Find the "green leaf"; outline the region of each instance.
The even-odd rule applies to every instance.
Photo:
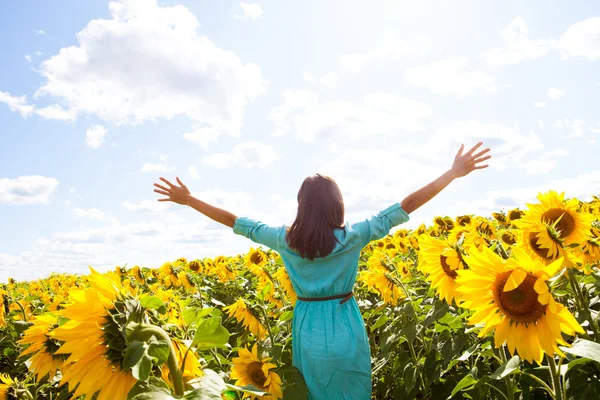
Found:
[[[461,391],[469,389],[473,386],[479,381],[471,375],[467,373],[467,375],[461,379],[455,387],[452,392],[448,399],[450,399],[456,394]]]
[[[193,345],[195,345],[201,350],[205,350],[223,346],[228,342],[230,334],[221,324],[221,317],[212,317],[202,321],[198,327],[193,340]]]
[[[33,323],[20,320],[14,320],[13,323],[15,330],[19,335],[23,333],[26,329],[33,325]]]
[[[138,381],[129,392],[127,396],[127,400],[171,400],[176,398],[171,395],[170,389],[162,379],[152,377],[146,382]]]
[[[223,380],[215,371],[208,369],[203,369],[204,374],[200,377],[189,381],[188,384],[195,388],[194,390],[185,394],[184,399],[189,400],[223,400],[221,395],[227,388]]]
[[[212,307],[203,308],[197,307],[190,307],[185,309],[182,313],[183,318],[186,325],[190,325],[194,323],[198,323],[200,319],[212,314],[215,309]]]
[[[490,378],[498,380],[503,378],[518,369],[520,362],[519,356],[515,355],[504,365],[498,368],[494,373],[490,375]]]
[[[253,385],[242,386],[238,386],[230,384],[225,384],[227,388],[233,389],[239,391],[261,397],[267,395],[269,395],[269,393],[261,390]]]
[[[287,321],[292,319],[294,314],[293,311],[287,311],[283,313],[282,313],[280,317],[279,318],[280,321]]]
[[[271,291],[271,287],[272,287],[270,282],[268,283],[267,283],[263,289],[262,288],[261,294],[263,298]]]
[[[308,389],[304,379],[302,375],[299,370],[295,367],[291,367],[281,372],[284,380],[287,385],[284,390],[283,394],[283,398],[287,400],[304,400],[308,399]]]
[[[158,309],[165,306],[164,302],[159,297],[155,296],[146,296],[140,299],[140,303],[143,308],[150,309]]]
[[[228,390],[222,393],[223,400],[238,400],[238,397],[235,391],[231,390]]]
[[[600,362],[600,344],[590,341],[583,339],[577,339],[571,347],[565,347],[561,346],[560,349],[565,352],[581,357],[588,358],[597,362]]]
[[[444,302],[441,307],[434,310],[432,310],[425,320],[423,324],[424,328],[429,326],[432,323],[436,321],[445,315],[449,310],[448,304]]]
[[[167,362],[170,352],[170,348],[169,343],[165,340],[155,341],[151,342],[148,349],[148,353],[150,357],[152,357],[156,365],[161,365]]]
[[[377,319],[377,320],[373,326],[371,326],[371,332],[375,331],[377,329],[382,326],[391,319],[384,314]]]
[[[131,369],[134,377],[141,381],[147,381],[150,376],[153,364],[160,365],[166,362],[168,358],[170,349],[167,341],[161,340],[159,341],[153,338],[148,342],[135,340],[129,343],[125,350],[123,365],[124,370]]]

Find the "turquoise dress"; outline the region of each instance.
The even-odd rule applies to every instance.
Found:
[[[340,299],[310,302],[298,300],[294,309],[292,347],[293,365],[299,369],[307,384],[311,400],[370,400],[372,391],[370,349],[366,329],[356,300],[353,298],[341,305]],[[345,228],[334,231],[339,242],[331,254],[311,261],[301,257],[286,244],[286,226],[275,227],[247,218],[237,218],[233,228],[234,232],[277,251],[281,256],[298,297],[323,297],[344,294],[352,291],[356,279],[360,252],[369,242],[386,236],[391,228],[407,221],[409,217],[398,202],[376,215],[356,223],[346,223]]]

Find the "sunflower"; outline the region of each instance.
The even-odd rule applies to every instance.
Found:
[[[460,226],[466,226],[470,224],[471,222],[472,216],[468,215],[464,215],[456,217],[456,224]]]
[[[242,297],[240,297],[236,302],[231,305],[224,308],[228,313],[229,316],[234,318],[245,327],[260,340],[266,337],[267,331],[263,326],[260,321],[254,314],[247,306]]]
[[[5,373],[1,373],[3,374],[0,374],[0,400],[3,400],[8,399],[8,391],[18,383],[17,381],[11,378],[9,374]]]
[[[507,224],[514,224],[514,221],[521,219],[524,214],[524,212],[518,208],[514,208],[507,212],[506,219]]]
[[[187,272],[182,270],[177,275],[179,281],[184,288],[193,293],[196,291],[195,285],[191,279]]]
[[[435,289],[437,295],[446,300],[449,305],[456,296],[456,285],[455,280],[457,276],[457,271],[464,268],[463,256],[457,247],[451,245],[448,241],[430,237],[422,236],[420,240],[419,262],[418,267],[422,272],[428,275],[426,280],[431,282],[431,287]]]
[[[565,247],[553,228],[542,223],[524,225],[528,228],[521,228],[517,243],[518,247],[523,250],[535,260],[547,265],[562,257],[565,266],[574,266],[574,259]]]
[[[159,269],[159,275],[164,284],[166,288],[173,287],[178,287],[182,285],[177,275],[178,271],[175,266],[174,266],[169,262],[165,262]]]
[[[546,281],[558,273],[562,265],[561,258],[548,265],[537,262],[522,250],[513,249],[514,258],[504,260],[491,250],[486,248],[481,252],[471,254],[468,258],[469,270],[459,270],[457,280],[458,286],[457,291],[463,294],[458,304],[476,312],[469,318],[469,323],[475,325],[483,324],[479,337],[483,337],[489,332],[495,329],[495,346],[498,348],[506,342],[512,356],[517,351],[520,357],[531,362],[541,364],[544,352],[552,357],[556,352],[564,357],[557,345],[569,345],[563,340],[561,332],[571,335],[584,332],[567,308],[555,301],[547,285]]]
[[[131,387],[137,382],[130,372],[123,370],[121,364],[125,342],[121,328],[118,322],[124,308],[122,288],[118,280],[101,274],[90,267],[91,274],[88,278],[90,289],[72,291],[70,299],[71,303],[64,309],[55,313],[70,320],[48,333],[49,337],[64,343],[53,354],[58,355],[67,355],[62,372],[61,384],[67,383],[70,391],[74,393],[74,397],[85,395],[91,397],[98,392],[97,400],[125,400]]]
[[[283,288],[292,305],[295,305],[297,301],[297,295],[287,272],[285,268],[281,267],[274,273],[274,276],[278,281]]]
[[[183,381],[185,385],[191,380],[203,375],[199,360],[191,349],[188,352],[188,347],[184,344],[177,340],[172,339],[173,348],[174,348],[177,360],[180,367]],[[161,366],[161,375],[164,381],[168,383],[173,389],[173,385],[169,369],[166,364]],[[183,364],[184,356],[185,358],[185,364]]]
[[[6,326],[6,312],[8,307],[7,306],[8,304],[6,296],[8,292],[2,289],[0,289],[0,327],[2,327]]]
[[[592,227],[590,231],[590,235],[582,245],[580,251],[582,260],[584,264],[583,269],[587,274],[591,273],[591,266],[596,265],[600,263],[600,228]]]
[[[52,314],[43,314],[45,315],[36,316],[32,318],[33,325],[26,330],[23,337],[19,342],[21,344],[29,344],[29,347],[21,353],[20,358],[32,354],[28,368],[33,371],[39,380],[49,374],[49,380],[55,376],[57,369],[60,369],[66,357],[54,354],[60,346],[61,343],[49,337],[49,333],[58,326],[58,317]]]
[[[540,223],[550,227],[555,231],[556,240],[566,246],[575,243],[580,244],[584,242],[589,233],[591,226],[591,216],[586,213],[578,213],[578,199],[564,200],[564,192],[560,194],[554,191],[550,191],[545,194],[539,194],[537,197],[541,204],[527,204],[528,210],[522,218],[515,223],[520,229],[531,229],[531,226],[539,226]]]
[[[137,265],[130,269],[130,270],[128,275],[136,280],[138,283],[142,284],[146,281],[145,280],[144,276],[139,266],[138,267]]]
[[[501,232],[500,233],[500,237],[503,243],[504,243],[510,246],[516,244],[517,240],[517,238],[513,232],[509,230],[505,230]]]
[[[363,283],[369,290],[379,294],[385,303],[391,305],[396,305],[400,299],[406,296],[392,276],[385,268],[375,268],[360,271],[358,278],[359,282]]]
[[[188,264],[188,268],[193,271],[196,272],[201,272],[200,269],[201,271],[202,264],[196,260],[192,261],[191,260]]]
[[[463,225],[457,224],[449,233],[447,239],[449,243],[457,243],[462,240],[464,241],[464,237],[469,234],[470,230],[469,229],[469,225],[467,224]]]
[[[250,352],[245,348],[239,348],[238,353],[239,357],[233,359],[233,366],[231,370],[231,379],[236,379],[235,385],[242,386],[252,385],[263,391],[267,392],[271,395],[260,398],[266,400],[276,400],[283,397],[281,389],[281,379],[277,373],[271,370],[277,367],[276,365],[268,362],[271,358],[262,358],[258,356],[257,344],[255,344]],[[256,396],[246,393],[245,392],[244,397],[256,398]]]

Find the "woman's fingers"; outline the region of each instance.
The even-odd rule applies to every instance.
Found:
[[[481,146],[484,143],[480,141],[468,151],[465,155],[467,156],[471,156],[475,150]]]
[[[474,163],[476,164],[489,159],[491,158],[491,155],[488,155],[488,156],[477,158],[473,160],[473,164]]]
[[[186,188],[186,187],[181,181],[179,178],[180,177],[176,177],[177,182],[178,182],[181,187]]]
[[[490,165],[486,164],[485,165],[477,166],[474,167],[474,169],[483,169],[488,167]]]
[[[173,201],[169,198],[162,198],[157,200],[160,202],[169,201]]]
[[[156,183],[153,185],[163,190],[168,191],[170,190],[165,187],[159,184]]]
[[[478,153],[473,155],[473,158],[478,158],[482,156],[484,154],[490,151],[490,150],[491,149],[487,148]]]
[[[165,195],[170,196],[171,194],[169,192],[156,189],[155,188],[154,192]]]
[[[160,181],[161,180],[167,184],[171,189],[175,187],[175,186],[166,179],[162,177],[160,177]]]

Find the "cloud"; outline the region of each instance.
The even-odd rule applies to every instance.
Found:
[[[596,126],[599,128],[595,128],[591,126],[589,126],[589,130],[592,132],[596,133],[600,133],[600,124],[599,122]]]
[[[304,72],[303,75],[303,79],[308,83],[313,83],[316,81],[316,77],[312,74],[307,72]]]
[[[93,149],[98,149],[105,141],[105,137],[107,130],[101,125],[94,125],[86,130],[86,145]]]
[[[355,140],[367,136],[384,135],[395,136],[407,133],[417,132],[422,129],[421,120],[426,119],[433,114],[430,106],[415,100],[380,93],[365,95],[362,105],[346,101],[329,101],[321,103],[316,93],[307,90],[293,91],[288,90],[282,93],[284,101],[283,105],[272,110],[268,119],[274,122],[275,128],[274,136],[280,136],[292,130],[306,142],[313,142],[318,139],[331,138],[337,135],[341,135],[346,139]]]
[[[545,125],[544,121],[540,119],[537,119],[537,123],[540,129],[544,129]]]
[[[124,208],[130,211],[135,211],[158,212],[162,212],[168,209],[169,207],[168,203],[164,202],[159,202],[155,199],[156,200],[143,200],[139,203],[132,203],[128,201],[123,202],[122,205]]]
[[[47,33],[43,30],[36,30],[35,32],[39,35],[46,35]]]
[[[35,175],[33,176],[22,176],[15,179],[0,178],[0,203],[17,204],[45,204],[49,203],[49,197],[59,184],[57,179]]]
[[[336,73],[332,72],[330,72],[322,77],[320,82],[325,86],[331,88],[335,88],[337,85],[338,81],[338,77]]]
[[[25,55],[24,57],[28,63],[31,63],[32,61],[32,56],[30,55]]]
[[[254,168],[264,168],[281,158],[281,157],[272,146],[254,141],[237,144],[233,149],[231,153],[218,153],[205,157],[204,163],[220,169],[232,168],[238,166],[249,169]]]
[[[565,95],[567,93],[563,90],[562,90],[555,88],[551,88],[547,90],[547,95],[550,99],[555,100]]]
[[[81,217],[90,219],[95,220],[104,220],[104,214],[101,210],[94,208],[86,209],[77,208],[73,209],[73,214],[77,217]]]
[[[537,108],[545,108],[547,105],[547,103],[545,102],[533,101],[533,105]]]
[[[198,175],[197,166],[195,165],[192,165],[188,166],[188,173],[193,180],[198,180],[200,177],[199,173]]]
[[[66,110],[61,106],[56,104],[41,108],[29,103],[25,95],[18,97],[13,96],[9,93],[0,91],[0,103],[5,103],[11,111],[19,112],[23,118],[27,118],[34,113],[44,118],[54,120],[71,121],[76,118],[75,113],[71,110]]]
[[[253,20],[258,18],[263,15],[263,11],[262,7],[258,4],[254,3],[248,3],[240,2],[240,5],[245,15],[239,16],[241,15],[234,15],[238,19],[249,20]]]
[[[213,127],[199,127],[190,132],[184,133],[183,138],[194,143],[201,145],[205,149],[207,149],[209,143],[216,142],[222,133],[223,132]]]
[[[338,56],[337,60],[342,69],[351,73],[356,73],[360,72],[362,68],[369,64],[380,63],[390,60],[397,60],[405,57],[419,55],[427,52],[431,46],[431,40],[427,37],[420,37],[410,40],[402,40],[391,34],[387,34],[383,39],[382,43],[375,49],[367,52],[342,55]]]
[[[568,130],[570,133],[566,136],[561,136],[564,138],[570,139],[583,136],[585,127],[585,121],[578,119],[573,119],[563,118],[565,119],[555,121],[555,122],[552,126],[557,129],[564,130]]]
[[[34,109],[33,105],[28,104],[26,96],[16,97],[7,92],[0,91],[0,103],[4,103],[8,106],[11,111],[18,112],[25,118],[29,117],[32,113]]]
[[[533,40],[529,38],[529,31],[525,20],[521,17],[515,17],[502,32],[506,47],[504,48],[495,48],[488,51],[482,55],[490,65],[498,66],[512,64],[517,64],[524,61],[539,58],[547,54],[555,45],[555,39],[543,40]]]
[[[538,158],[530,159],[522,163],[521,166],[528,175],[535,175],[549,172],[554,169],[557,165],[560,157],[564,157],[571,154],[568,150],[564,149],[558,149],[548,152],[546,152]]]
[[[174,166],[169,166],[165,164],[144,163],[141,169],[141,172],[168,172],[176,169]]]
[[[594,17],[574,24],[568,27],[566,31],[560,37],[556,47],[563,59],[574,57],[584,57],[591,61],[600,60],[600,17]]]
[[[179,116],[185,116],[203,125],[230,132],[238,132],[243,124],[243,114],[247,104],[266,91],[268,83],[262,76],[260,67],[250,63],[244,64],[234,52],[220,49],[207,37],[197,33],[199,24],[195,16],[184,6],[160,7],[155,0],[123,0],[109,2],[110,19],[91,20],[77,35],[78,44],[60,49],[56,55],[42,62],[39,71],[45,81],[35,94],[36,98],[50,98],[69,115],[89,114],[114,124],[141,123],[148,120],[169,119]],[[32,112],[20,104],[17,110],[26,116]]]
[[[429,65],[409,68],[405,72],[405,78],[408,83],[416,86],[427,87],[434,93],[447,94],[453,94],[460,98],[471,94],[477,89],[484,89],[489,88],[493,92],[495,79],[494,77],[480,70],[469,70],[467,59],[463,57],[451,57],[441,61],[434,62]]]

